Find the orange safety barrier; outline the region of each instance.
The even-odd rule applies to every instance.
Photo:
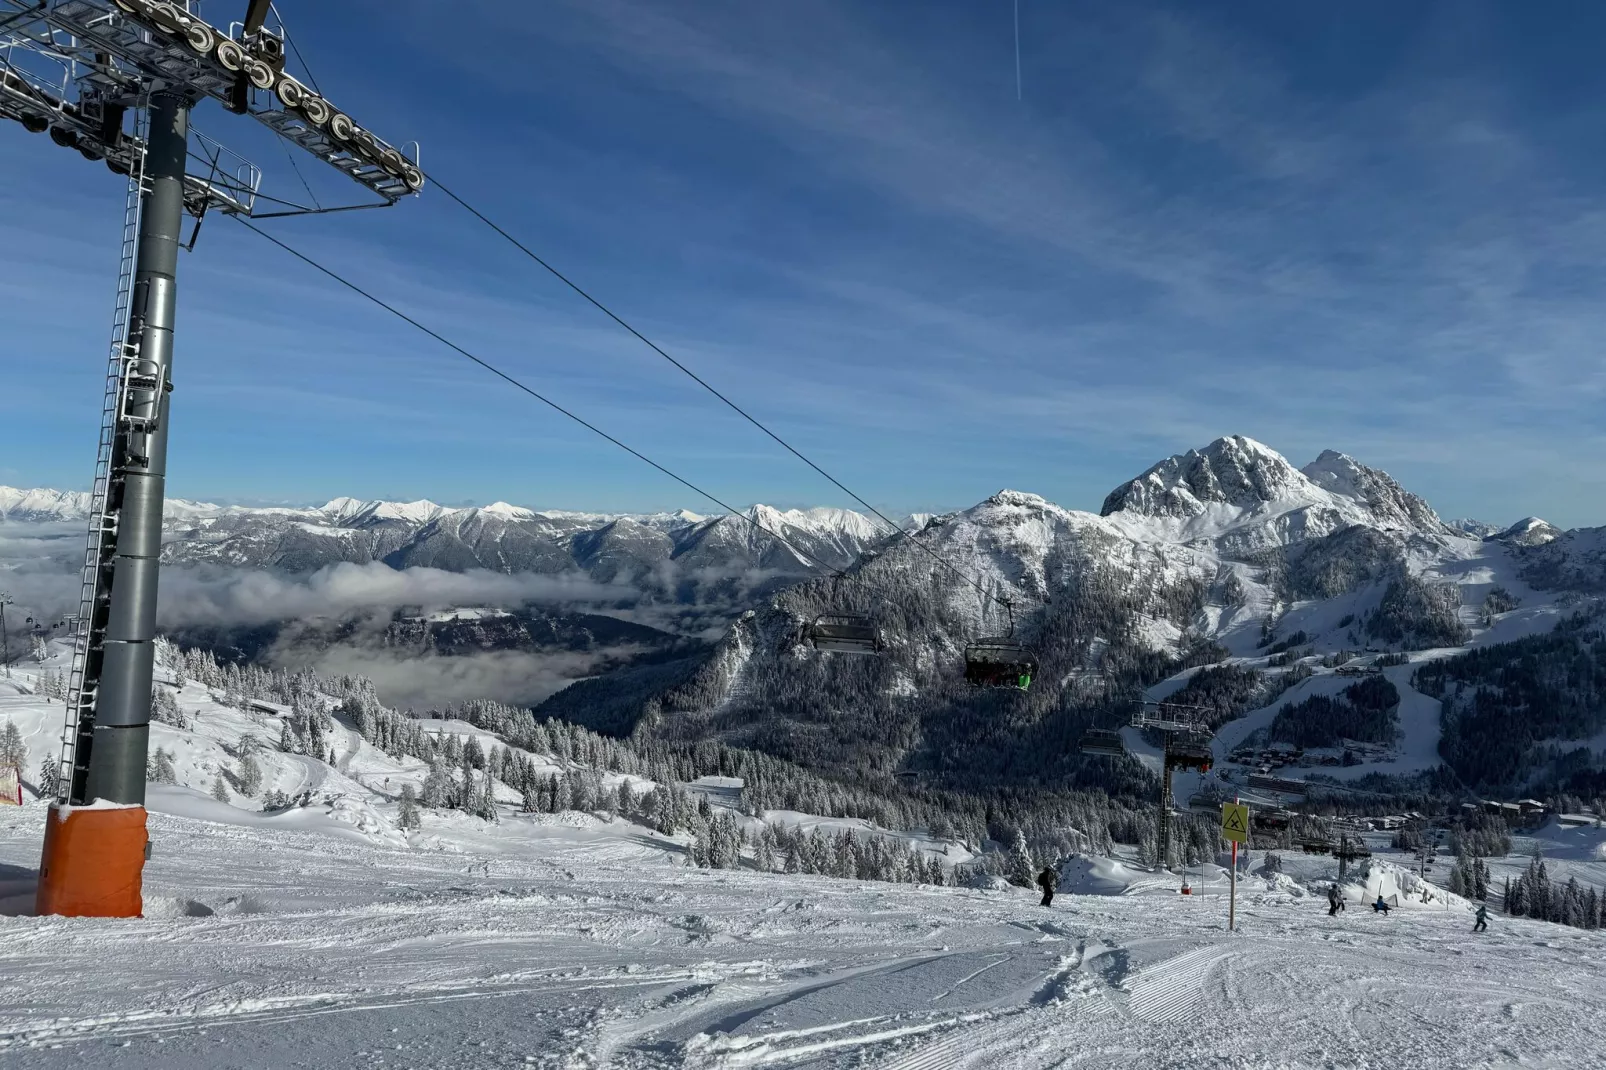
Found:
[[[141,873],[147,850],[146,811],[143,807],[87,808],[63,808],[53,804],[48,815],[35,909],[39,915],[110,917],[142,917]]]

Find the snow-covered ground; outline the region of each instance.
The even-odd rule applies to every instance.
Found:
[[[652,844],[631,849],[605,833],[577,827],[518,857],[427,852],[331,839],[306,829],[153,814],[154,855],[146,870],[146,919],[0,918],[0,960],[12,982],[0,997],[0,1059],[16,1065],[124,1067],[847,1067],[1585,1067],[1606,1049],[1606,1025],[1595,1011],[1606,984],[1606,934],[1497,917],[1489,933],[1472,937],[1466,907],[1407,903],[1386,919],[1354,908],[1335,919],[1293,879],[1242,881],[1236,934],[1226,931],[1225,881],[1217,870],[1187,898],[1169,881],[1101,862],[1066,880],[1107,894],[1063,894],[1046,910],[1029,893],[879,884],[739,871],[688,870]],[[30,807],[0,814],[0,874],[22,875],[35,866],[43,809]]]
[[[507,807],[498,825],[456,812],[427,812],[420,833],[396,831],[394,795],[423,776],[420,762],[385,755],[342,726],[330,738],[336,763],[273,751],[276,717],[226,709],[193,683],[179,694],[190,728],[155,727],[154,744],[174,753],[179,785],[151,788],[153,855],[145,870],[146,918],[130,920],[0,917],[0,1063],[33,1067],[618,1067],[634,1070],[765,1066],[922,1068],[1157,1067],[1567,1067],[1592,1065],[1606,1038],[1596,1007],[1606,986],[1606,934],[1498,917],[1488,934],[1472,937],[1468,904],[1421,885],[1382,855],[1348,882],[1352,908],[1380,893],[1402,904],[1386,919],[1355,909],[1330,920],[1318,891],[1335,876],[1331,858],[1285,854],[1285,874],[1241,879],[1237,932],[1226,931],[1227,873],[1214,865],[1190,876],[1194,895],[1179,896],[1176,877],[1097,857],[1065,863],[1063,893],[1048,910],[1021,889],[938,888],[685,866],[684,840],[592,814],[520,815]],[[0,900],[11,914],[27,914],[46,809],[35,801],[0,811]],[[215,801],[206,791],[246,734],[262,736],[265,788],[310,793],[311,805],[263,815],[254,800]],[[32,692],[48,665],[24,668],[0,688],[0,716],[19,724],[35,762],[55,747],[61,707]],[[1602,830],[1550,828],[1517,843],[1519,853],[1543,847],[1559,879],[1606,880]],[[741,782],[711,776],[689,786],[717,808],[739,801]],[[895,835],[846,820],[774,811],[778,823]],[[963,862],[960,846],[909,835],[923,849]],[[485,734],[463,722],[429,721],[431,731]],[[1496,880],[1527,863],[1521,853],[1494,865]]]

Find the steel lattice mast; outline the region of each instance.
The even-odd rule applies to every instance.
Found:
[[[199,17],[194,0],[0,0],[0,116],[128,177],[119,274],[64,731],[61,778],[46,830],[37,907],[39,912],[123,916],[140,914],[140,873],[148,850],[144,808],[160,546],[169,433],[178,254],[185,215],[200,221],[208,211],[260,217],[387,206],[423,187],[416,147],[407,154],[376,137],[285,71],[284,34],[268,27],[269,0],[250,0],[242,21],[222,30]],[[260,171],[189,127],[191,111],[209,97],[232,113],[252,116],[280,137],[345,173],[374,196],[366,202],[325,208],[279,201],[291,210],[256,213]]]

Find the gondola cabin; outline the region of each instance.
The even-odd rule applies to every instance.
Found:
[[[1034,654],[1024,646],[1005,640],[987,639],[965,648],[966,679],[974,685],[982,687],[1004,687],[1026,691],[1037,671],[1037,664]]]
[[[827,652],[870,655],[877,655],[883,650],[883,644],[880,632],[870,617],[858,615],[827,615],[816,618],[809,628],[809,639],[815,649]]]

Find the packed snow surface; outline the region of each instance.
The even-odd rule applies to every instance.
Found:
[[[144,920],[1,918],[0,959],[15,982],[0,997],[0,1059],[41,1067],[834,1067],[1585,1067],[1606,1047],[1606,1027],[1593,1011],[1606,981],[1606,939],[1599,933],[1503,918],[1474,938],[1466,906],[1407,902],[1386,918],[1353,908],[1335,919],[1291,878],[1241,881],[1238,933],[1226,931],[1225,883],[1217,871],[1182,898],[1171,880],[1132,881],[1126,868],[1106,863],[1088,869],[1104,894],[1063,894],[1046,910],[1027,892],[888,885],[739,871],[686,870],[671,853],[582,829],[555,829],[537,856],[480,858],[332,840],[270,819],[244,825],[154,813]],[[23,874],[35,865],[44,810],[32,806],[0,817],[0,873]]]

